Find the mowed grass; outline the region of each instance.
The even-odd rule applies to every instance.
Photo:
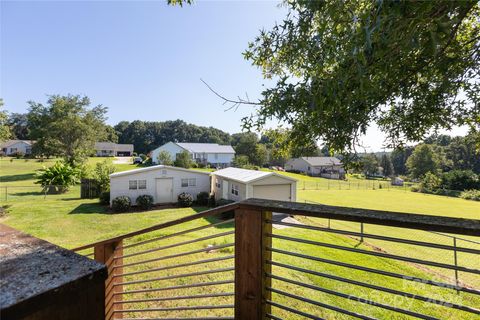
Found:
[[[62,195],[41,195],[39,186],[34,184],[33,173],[35,169],[54,164],[54,159],[44,162],[2,159],[0,163],[0,184],[9,186],[8,201],[1,200],[0,204],[8,206],[6,214],[0,221],[28,233],[67,248],[72,248],[190,215],[206,208],[179,208],[120,214],[110,214],[107,208],[98,204],[97,200],[79,199],[79,186]],[[321,292],[273,279],[273,287],[286,292],[373,317],[385,319],[411,319],[406,315],[356,301],[357,298],[420,312],[440,319],[475,319],[472,314],[446,307],[315,275],[274,266],[271,273],[305,284],[317,286],[326,290]],[[419,194],[399,189],[304,190],[300,187],[297,195],[299,201],[351,207],[480,219],[480,203],[461,199]],[[220,270],[233,266],[232,259],[170,269],[165,267],[208,259],[227,257],[234,253],[233,246],[220,249],[124,267],[122,273],[149,271],[144,273],[124,275],[123,291],[146,290],[204,282],[233,280],[233,271],[220,271],[215,273],[164,279],[176,275],[204,271]],[[447,288],[436,287],[305,259],[274,253],[273,260],[285,264],[361,282],[409,292],[416,295],[476,307],[480,304],[480,299],[470,294],[458,293]],[[272,239],[274,248],[347,263],[443,282],[454,283],[453,271],[334,249],[277,239]],[[361,243],[358,238],[297,228],[274,230],[275,234],[373,251],[377,251],[450,264],[454,263],[453,252],[395,243],[365,238]],[[122,255],[135,254],[122,260],[124,264],[133,263],[205,248],[209,245],[227,245],[233,241],[232,234],[175,247],[159,249],[179,242],[193,240],[210,235],[232,231],[234,225],[228,224],[125,249]],[[174,296],[233,292],[233,285],[227,285],[132,293],[123,295],[123,300],[148,299],[159,299]],[[363,232],[452,245],[452,239],[427,232],[369,225],[365,225]],[[234,302],[231,296],[173,301],[131,302],[124,304],[124,309],[211,305],[228,305]],[[273,301],[328,319],[350,319],[350,316],[273,293]],[[197,220],[126,240],[126,245],[219,221],[211,218]],[[232,316],[232,309],[213,309],[213,310],[177,312],[153,311],[141,315],[146,317],[205,316]],[[480,269],[480,259],[470,254],[458,253],[458,265]],[[459,280],[462,285],[480,288],[479,277],[459,272]],[[337,182],[324,179],[288,174],[302,181],[327,186]],[[330,227],[344,230],[359,231],[360,224],[330,221]],[[297,217],[304,224],[327,227],[328,220]],[[274,314],[286,319],[303,318],[273,307]],[[478,245],[460,239],[456,245],[480,249]],[[120,171],[138,168],[132,164],[115,165]],[[105,158],[91,158],[91,165]],[[331,291],[342,292],[347,298],[336,295]],[[137,312],[128,315],[138,318]]]

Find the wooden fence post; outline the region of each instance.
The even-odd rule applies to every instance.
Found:
[[[114,256],[123,256],[122,241],[121,241],[99,244],[94,247],[94,259],[106,265],[108,272],[108,277],[105,282],[105,320],[118,319],[122,319],[123,317],[122,313],[114,313],[113,310],[122,310],[122,305],[113,302],[118,302],[122,300],[122,295],[114,295],[115,293],[122,292],[122,286],[115,285],[122,282],[122,277],[115,276],[123,273],[123,268],[114,268],[115,265],[123,265],[123,259],[114,259]]]
[[[270,299],[270,292],[266,290],[266,286],[269,286],[269,282],[265,276],[265,272],[270,272],[270,266],[264,262],[271,259],[271,252],[266,250],[265,247],[270,245],[272,238],[264,236],[271,231],[271,224],[266,224],[264,219],[271,219],[271,212],[263,212],[259,210],[249,209],[237,209],[235,212],[235,320],[259,320],[264,319],[267,312],[270,313],[270,307],[264,302]]]

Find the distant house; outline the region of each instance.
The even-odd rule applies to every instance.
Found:
[[[161,151],[167,151],[170,155],[173,161],[175,160],[177,155],[185,151],[189,152],[192,159],[198,163],[209,164],[219,168],[224,168],[230,166],[235,155],[234,149],[229,145],[221,145],[214,143],[185,143],[169,142],[155,149],[151,153],[152,163],[158,163],[158,156]]]
[[[133,154],[134,148],[133,144],[120,144],[109,142],[96,142],[95,145],[96,155],[100,157],[117,156],[132,156]]]
[[[334,179],[345,179],[345,171],[342,163],[338,158],[334,157],[301,157],[299,158],[294,158],[287,161],[285,168],[287,171],[291,171],[302,172],[308,175],[313,176],[320,176],[325,178]]]
[[[296,202],[296,186],[297,180],[274,172],[270,172],[251,170],[229,167],[211,173],[212,180],[211,191],[215,196],[215,200],[224,199],[238,201],[250,198],[257,198],[273,200],[289,201]]]
[[[12,155],[20,153],[26,155],[28,155],[32,153],[32,147],[35,142],[36,141],[30,140],[8,140],[1,144],[0,145],[1,151],[6,155]]]

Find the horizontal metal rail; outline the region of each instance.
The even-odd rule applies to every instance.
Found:
[[[480,295],[480,291],[473,289],[455,285],[431,280],[387,271],[375,269],[367,267],[327,259],[296,253],[274,248],[268,249],[277,253],[303,258],[315,261],[324,263],[358,270],[390,277],[396,278],[413,282],[418,283],[445,288],[452,289],[473,294]]]
[[[313,226],[296,224],[292,223],[277,221],[267,220],[266,222],[271,224],[275,224],[298,228],[318,231],[346,235],[368,238],[392,242],[408,244],[413,245],[447,250],[470,253],[475,254],[480,254],[480,250],[476,249],[461,247],[455,247],[453,246],[434,243],[391,237],[372,234],[364,233],[335,229]]]
[[[289,307],[276,302],[270,300],[266,300],[266,304],[285,310],[298,315],[302,316],[306,318],[317,320],[326,320],[323,318],[321,318],[317,316],[312,315],[302,311]]]
[[[133,253],[120,256],[114,256],[114,259],[124,259],[140,255],[156,252],[171,248],[178,247],[183,245],[190,244],[203,241],[217,238],[229,235],[233,235],[236,231],[227,231],[229,232],[225,232],[217,234],[207,236],[181,242],[173,244],[155,248],[138,252]]]
[[[183,306],[179,307],[163,308],[154,308],[136,309],[132,309],[114,310],[113,313],[126,313],[147,312],[165,312],[176,311],[197,310],[222,309],[230,309],[234,308],[234,305],[219,305],[215,306],[211,305],[213,306]]]
[[[219,285],[230,284],[234,284],[234,280],[223,280],[225,281],[204,282],[192,284],[174,286],[159,288],[143,289],[137,290],[133,290],[118,292],[113,293],[113,295],[119,295],[130,294],[141,293],[152,292],[165,291],[181,289],[190,288],[209,286]]]
[[[118,277],[128,276],[148,273],[178,268],[183,267],[209,263],[214,262],[229,260],[233,259],[235,256],[233,255],[229,255],[231,256],[220,257],[218,258],[206,259],[193,262],[186,263],[168,266],[149,269],[138,271],[126,273],[119,274],[115,274],[114,273],[113,278]]]
[[[132,300],[128,300],[116,301],[112,303],[114,304],[119,304],[138,303],[153,302],[168,301],[179,300],[198,299],[209,298],[234,296],[236,294],[233,292],[229,292],[227,293],[223,293],[205,294],[199,295],[181,296],[177,296],[158,298],[138,299]]]
[[[277,320],[283,320],[283,319],[273,315],[269,313],[265,313],[267,314],[265,315],[268,319]]]
[[[171,234],[161,236],[146,240],[141,241],[126,245],[120,246],[119,245],[118,249],[125,249],[142,245],[150,243],[157,241],[175,237],[178,236],[187,234],[196,231],[204,230],[213,227],[217,226],[231,222],[234,222],[234,219],[230,219],[226,220],[214,223],[207,224],[203,226],[193,228]]]
[[[443,306],[460,310],[476,314],[480,314],[480,310],[473,308],[439,300],[434,299],[393,289],[367,283],[320,272],[310,270],[294,266],[272,261],[267,261],[267,263],[284,268],[309,274],[342,282],[351,284],[356,285],[367,288],[392,294],[410,298],[429,303]]]
[[[437,267],[454,270],[470,273],[476,274],[480,274],[480,270],[447,264],[432,261],[413,258],[390,254],[384,253],[353,248],[321,242],[311,240],[301,239],[278,235],[274,235],[269,233],[267,236],[278,239],[286,240],[294,242],[309,244],[313,245],[357,253],[362,254],[403,261]]]
[[[222,273],[236,270],[233,266],[229,268],[225,268],[210,270],[195,272],[175,275],[160,277],[147,279],[137,280],[125,282],[118,282],[113,285],[114,287],[117,286],[122,286],[142,283],[146,283],[167,280],[174,279],[183,278],[202,275],[218,273]]]
[[[202,218],[209,216],[213,216],[229,211],[239,208],[239,203],[237,202],[235,203],[229,204],[208,210],[188,216],[149,227],[105,240],[100,241],[72,249],[72,251],[78,251],[94,247],[94,246],[117,242],[119,241],[139,235],[163,229]]]
[[[112,268],[120,268],[132,266],[154,262],[184,256],[215,250],[234,246],[234,243],[228,243],[230,244],[219,245],[206,248],[187,252],[172,255],[164,256],[157,258],[151,259],[125,264],[120,265],[116,265]]]
[[[357,318],[365,320],[378,320],[375,318],[369,317],[337,307],[333,306],[313,300],[304,297],[300,297],[286,292],[281,290],[275,289],[271,287],[266,287],[267,290],[299,301],[308,303],[316,306],[319,307],[331,310]]]

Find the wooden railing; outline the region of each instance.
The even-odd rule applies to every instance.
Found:
[[[108,266],[109,276],[106,282],[106,319],[317,319],[356,318],[365,319],[406,318],[437,319],[470,319],[480,316],[480,220],[474,220],[285,202],[256,199],[249,199],[75,249],[78,253],[92,257]],[[278,213],[293,215],[296,220],[278,220]]]

